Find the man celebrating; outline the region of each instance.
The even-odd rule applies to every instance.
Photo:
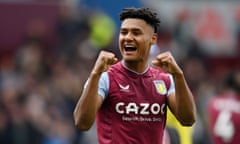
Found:
[[[118,143],[123,144],[129,143],[134,144],[162,144],[164,131],[166,122],[166,108],[169,107],[180,123],[186,126],[190,126],[194,124],[196,116],[196,109],[192,94],[185,80],[183,72],[177,64],[170,52],[161,53],[152,61],[153,67],[150,67],[148,62],[151,45],[156,43],[157,37],[157,31],[160,21],[155,12],[147,8],[125,8],[120,15],[120,19],[122,22],[119,35],[119,48],[122,56],[122,60],[118,62],[118,60],[112,52],[101,51],[85,85],[81,96],[76,106],[74,113],[74,118],[76,126],[82,130],[88,130],[92,125],[96,118],[98,138],[100,144],[114,144]]]

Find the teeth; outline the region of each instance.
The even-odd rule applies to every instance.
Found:
[[[125,47],[129,48],[133,48],[135,46],[126,45]]]
[[[128,51],[135,51],[136,49],[136,47],[132,45],[125,45],[125,50]]]

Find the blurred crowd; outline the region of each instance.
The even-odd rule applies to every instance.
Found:
[[[82,132],[75,127],[73,121],[73,110],[82,90],[83,86],[94,63],[97,55],[100,50],[109,50],[119,55],[117,39],[118,33],[117,25],[106,15],[100,11],[84,8],[74,7],[66,3],[60,5],[58,19],[56,23],[56,42],[49,44],[45,37],[41,35],[44,30],[36,26],[30,28],[28,34],[14,52],[1,54],[0,63],[0,144],[96,144],[96,136],[94,128],[87,132]],[[159,36],[158,43],[152,47],[151,57],[162,51],[168,50],[172,52],[183,69],[190,87],[194,94],[198,112],[198,120],[195,126],[193,136],[193,143],[200,144],[206,143],[211,143],[209,139],[206,114],[206,106],[209,99],[221,91],[222,77],[234,69],[239,69],[240,46],[236,43],[234,55],[217,57],[208,54],[195,38],[188,34],[185,15],[181,15],[170,28],[163,24],[159,31]],[[236,39],[240,39],[240,30],[236,32]],[[225,65],[221,65],[222,61]]]

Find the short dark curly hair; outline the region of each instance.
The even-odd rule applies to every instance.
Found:
[[[123,21],[128,18],[134,18],[143,19],[148,24],[153,27],[155,33],[157,33],[161,21],[160,20],[158,17],[157,13],[152,10],[149,8],[136,8],[132,7],[130,8],[124,8],[120,14],[120,21]]]

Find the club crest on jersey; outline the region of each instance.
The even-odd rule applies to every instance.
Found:
[[[157,91],[159,94],[164,95],[168,92],[167,91],[165,83],[163,80],[156,80],[154,81],[153,81]]]

